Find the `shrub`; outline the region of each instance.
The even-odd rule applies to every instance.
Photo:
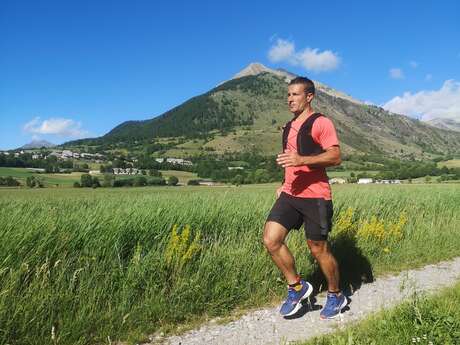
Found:
[[[179,181],[177,177],[175,176],[170,176],[168,179],[168,185],[172,186],[176,186],[177,185]]]
[[[164,178],[160,177],[154,177],[149,179],[148,179],[147,183],[149,184],[147,185],[166,185],[166,182]]]

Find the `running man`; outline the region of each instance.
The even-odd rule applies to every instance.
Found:
[[[315,86],[311,80],[298,76],[290,82],[288,88],[288,107],[295,117],[284,126],[283,135],[283,152],[277,156],[277,163],[285,169],[285,177],[283,185],[277,190],[277,199],[265,223],[263,241],[273,261],[283,274],[288,284],[288,295],[280,310],[282,316],[293,316],[301,307],[301,301],[307,298],[313,291],[313,286],[299,276],[295,266],[295,261],[284,240],[291,229],[299,229],[303,223],[308,246],[312,255],[317,261],[327,281],[328,286],[327,301],[320,314],[321,319],[335,318],[347,304],[347,298],[340,292],[338,264],[331,252],[327,239],[332,226],[332,216],[333,212],[331,191],[325,167],[339,165],[341,161],[339,144],[334,125],[330,119],[312,109],[311,103],[315,96]]]

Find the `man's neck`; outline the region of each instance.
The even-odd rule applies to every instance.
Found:
[[[314,111],[312,107],[308,107],[308,108],[303,111],[303,112],[298,115],[295,115],[295,120],[300,120],[304,121],[305,120],[313,114],[314,114]]]

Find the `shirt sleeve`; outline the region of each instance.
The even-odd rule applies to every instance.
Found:
[[[313,140],[321,146],[324,150],[332,146],[339,146],[339,142],[334,125],[330,119],[325,117],[319,117],[313,124],[311,133]]]

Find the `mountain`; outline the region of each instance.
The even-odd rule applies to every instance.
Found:
[[[283,69],[278,69],[274,70],[267,67],[259,63],[250,63],[248,66],[236,74],[234,75],[232,79],[235,79],[248,76],[253,76],[266,72],[271,73],[285,79],[287,83],[288,82],[292,79],[296,77],[296,75],[289,72]]]
[[[434,118],[436,119],[429,120],[425,122],[435,127],[443,129],[456,131],[460,132],[460,122],[453,119],[438,118]]]
[[[41,148],[43,147],[48,148],[52,148],[56,146],[56,145],[52,143],[45,140],[33,140],[29,143],[24,145],[19,149],[28,149]]]
[[[129,121],[122,123],[100,138],[87,139],[66,143],[65,146],[88,145],[100,145],[121,147],[138,145],[140,150],[153,141],[161,146],[164,154],[179,156],[191,155],[206,151],[221,153],[228,152],[246,152],[255,151],[261,154],[274,154],[280,151],[280,128],[293,116],[287,111],[286,100],[287,83],[294,75],[286,71],[270,69],[260,64],[251,64],[240,72],[232,79],[201,95],[192,98],[180,105],[153,119],[141,121]],[[431,153],[444,154],[460,152],[460,137],[457,132],[436,128],[414,119],[389,112],[380,107],[363,103],[345,94],[316,81],[317,93],[313,104],[314,108],[332,119],[336,126],[342,148],[345,153],[375,153],[398,157],[413,156],[420,157]]]

